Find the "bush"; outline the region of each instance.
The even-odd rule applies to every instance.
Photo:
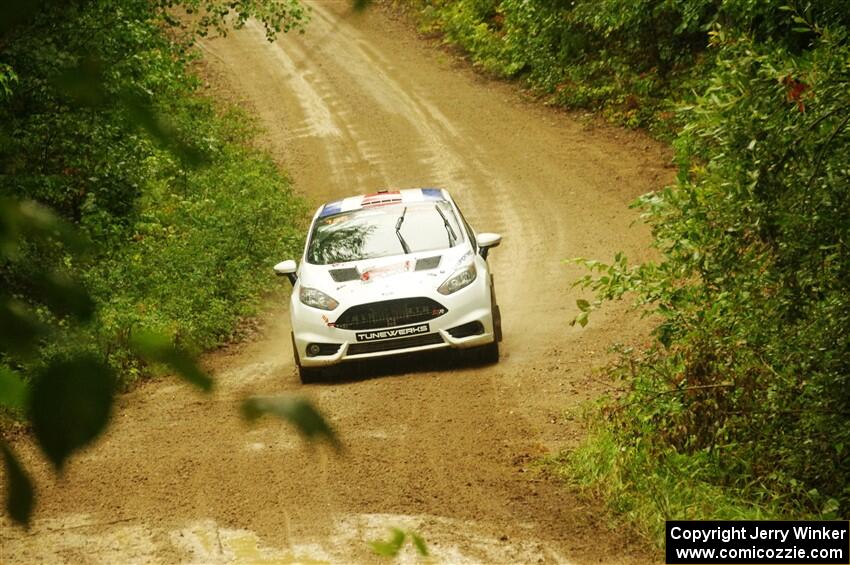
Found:
[[[724,489],[747,504],[759,504],[781,518],[803,514],[834,518],[850,510],[850,442],[848,381],[850,377],[850,257],[844,248],[850,237],[850,206],[844,196],[850,177],[850,109],[846,97],[850,79],[845,69],[850,52],[845,28],[823,28],[805,14],[792,14],[799,33],[809,38],[809,48],[800,51],[795,42],[759,41],[748,35],[731,34],[717,27],[712,35],[717,65],[703,93],[684,111],[687,122],[676,143],[682,166],[677,186],[644,196],[640,201],[664,260],[631,268],[621,256],[613,265],[587,264],[602,275],[582,282],[598,291],[600,300],[620,297],[629,290],[664,320],[655,328],[659,344],[636,363],[628,395],[614,404],[611,413],[612,432],[625,451],[614,458],[622,465],[640,455],[663,461],[675,455],[679,472],[697,473],[691,485],[705,483]],[[685,503],[660,513],[667,518],[694,517]],[[708,507],[700,518],[720,517]],[[595,308],[583,302],[585,312]]]
[[[223,140],[211,164],[199,169],[183,169],[162,154],[158,177],[151,180],[138,204],[138,218],[124,243],[107,249],[85,275],[87,283],[100,308],[100,326],[97,337],[119,369],[138,369],[134,357],[126,359],[127,343],[134,329],[152,328],[173,336],[176,342],[195,350],[208,349],[226,341],[242,318],[255,314],[258,298],[269,289],[273,275],[270,268],[280,257],[297,254],[302,242],[304,207],[269,158],[246,148],[247,130],[243,114],[231,114],[224,120],[216,118],[207,104],[203,113],[193,101],[192,121],[203,115],[209,121],[205,138]]]

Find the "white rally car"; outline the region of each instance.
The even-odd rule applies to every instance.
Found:
[[[475,235],[446,190],[425,188],[381,192],[339,200],[321,206],[314,216],[300,266],[290,259],[274,266],[276,273],[288,277],[293,284],[290,313],[294,354],[302,382],[314,381],[321,368],[347,361],[451,347],[460,349],[477,348],[486,362],[497,362],[501,335],[500,316],[487,259],[488,251],[502,241],[499,234],[483,233]]]

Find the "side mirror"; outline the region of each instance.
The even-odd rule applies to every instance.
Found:
[[[287,260],[279,263],[274,266],[275,273],[279,276],[286,276],[290,281],[294,285],[297,280],[297,276],[295,273],[297,269],[297,263],[293,260]]]
[[[484,259],[486,259],[491,248],[499,246],[501,240],[501,236],[500,234],[484,232],[477,235],[477,243],[479,248],[479,252]]]

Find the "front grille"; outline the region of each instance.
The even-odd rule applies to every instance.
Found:
[[[439,317],[446,313],[447,309],[439,303],[427,297],[397,299],[358,305],[350,308],[343,312],[335,322],[335,327],[348,330],[357,330],[385,328],[423,322]]]
[[[479,321],[473,321],[450,329],[448,330],[452,337],[457,339],[476,335],[480,335],[484,333],[484,329],[483,324]]]
[[[354,355],[384,351],[389,351],[444,343],[440,333],[432,333],[408,337],[361,343],[355,343],[350,345],[347,352],[348,355]]]

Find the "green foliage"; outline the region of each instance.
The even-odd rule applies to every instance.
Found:
[[[5,367],[0,367],[0,405],[9,410],[23,412],[27,406],[28,384],[22,379],[20,375]]]
[[[374,540],[369,542],[370,547],[374,553],[382,557],[393,558],[397,557],[401,551],[408,538],[411,542],[419,556],[428,557],[429,553],[425,542],[423,538],[415,532],[411,531],[406,531],[395,527],[391,529],[391,537],[387,540]]]
[[[699,90],[705,77],[714,70],[714,52],[708,49],[708,30],[716,25],[753,34],[759,40],[780,40],[795,50],[804,50],[808,39],[793,30],[801,25],[783,13],[785,1],[717,0],[579,0],[568,2],[553,0],[399,0],[416,8],[423,29],[442,32],[447,42],[461,46],[478,66],[500,77],[519,77],[553,104],[597,110],[610,119],[631,127],[648,126],[659,134],[672,135],[681,124],[674,110],[679,102],[691,100],[694,89]],[[830,0],[806,5],[805,9],[792,8],[802,21],[832,22],[845,27],[850,21],[845,1]]]
[[[280,33],[295,30],[303,31],[303,26],[308,18],[308,11],[299,0],[156,0],[154,3],[158,9],[158,14],[169,24],[185,32],[190,43],[197,37],[204,37],[213,32],[223,36],[231,29],[239,29],[251,18],[257,18],[264,26],[267,38],[271,41]],[[182,10],[189,18],[179,18],[174,15],[174,8]],[[354,6],[363,9],[370,0],[359,0]]]
[[[610,510],[626,521],[642,536],[659,546],[664,545],[665,521],[674,519],[763,520],[791,517],[795,519],[814,518],[801,506],[795,506],[792,514],[789,510],[790,501],[779,501],[769,496],[755,501],[747,499],[742,492],[715,483],[711,478],[715,472],[727,472],[711,452],[704,451],[697,454],[683,455],[672,449],[662,451],[648,447],[639,439],[625,446],[618,434],[598,425],[578,449],[553,459],[549,464],[556,474],[572,485],[608,502]],[[639,425],[649,434],[655,433],[647,421]],[[778,502],[786,502],[785,508]]]
[[[671,128],[666,123],[672,120],[671,105],[661,100],[673,90],[685,95],[691,72],[690,65],[703,46],[700,27],[712,18],[711,2],[662,2],[650,1],[636,2],[584,0],[568,3],[551,0],[461,0],[457,2],[410,0],[420,11],[425,28],[441,30],[447,41],[463,47],[477,65],[498,76],[520,78],[551,103],[576,108],[600,109],[612,119],[634,126],[658,122],[664,128]]]
[[[267,289],[272,277],[255,276],[283,254],[294,253],[300,246],[301,230],[297,228],[304,209],[270,161],[236,145],[245,139],[240,127],[232,132],[237,123],[229,123],[224,133],[232,139],[215,155],[215,160],[202,169],[173,168],[166,160],[164,175],[150,180],[139,202],[138,219],[126,235],[123,243],[103,254],[87,275],[87,283],[101,305],[99,341],[110,351],[110,363],[130,373],[145,369],[125,355],[134,328],[154,329],[193,350],[212,347],[227,339],[240,319],[253,313],[258,296]]]
[[[665,479],[634,480],[641,468],[653,476],[663,466],[691,475],[690,488],[722,489],[746,505],[770,508],[771,515],[782,517],[806,515],[835,518],[850,512],[850,388],[850,252],[850,205],[845,195],[850,181],[850,88],[848,27],[822,17],[831,9],[828,2],[814,11],[781,10],[792,28],[790,38],[757,40],[758,35],[714,26],[710,32],[715,68],[700,93],[681,111],[686,123],[676,142],[680,172],[677,185],[642,197],[637,204],[652,227],[663,260],[631,267],[621,255],[610,265],[584,261],[593,273],[578,283],[597,292],[597,302],[580,301],[578,323],[601,302],[634,293],[637,303],[660,320],[655,329],[657,346],[628,361],[628,393],[609,408],[610,441],[620,447],[604,465],[630,469],[631,478],[622,480],[636,491],[611,493],[618,500],[644,496],[644,506],[656,505],[654,518],[722,518],[721,505],[701,507],[695,515],[686,499],[672,505],[649,495]],[[598,437],[583,449],[597,449]]]
[[[8,64],[0,64],[0,99],[2,99],[11,96],[12,92],[12,87],[18,80],[17,76],[13,69]]]

